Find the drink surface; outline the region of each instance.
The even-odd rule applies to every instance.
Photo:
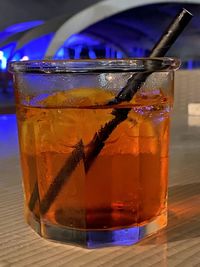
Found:
[[[18,105],[17,109],[22,168],[26,203],[28,208],[35,185],[38,185],[39,195],[32,211],[37,218],[51,224],[66,227],[82,229],[115,229],[140,225],[147,223],[166,211],[167,182],[168,170],[169,114],[171,100],[165,97],[161,90],[155,90],[154,94],[141,94],[134,97],[133,101],[113,107],[95,104],[101,99],[105,103],[113,97],[110,93],[97,88],[80,88],[62,92],[58,92],[37,102],[37,106],[30,106]],[[116,127],[106,140],[102,149],[86,172],[84,164],[84,156],[66,179],[59,191],[55,193],[55,197],[47,211],[42,213],[40,206],[55,178],[73,152],[76,144],[82,142],[85,154],[90,148],[93,137],[103,126],[115,117],[111,112],[115,109],[130,109],[127,118]]]

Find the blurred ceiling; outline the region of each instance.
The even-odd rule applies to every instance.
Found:
[[[4,30],[7,27],[14,24],[27,21],[36,20],[48,20],[54,17],[65,14],[69,14],[70,16],[76,13],[80,10],[90,5],[102,1],[100,0],[0,0],[0,18],[1,16],[0,25],[0,31]]]
[[[168,53],[167,55],[183,57],[186,59],[195,58],[200,58],[200,4],[176,3],[161,3],[159,4],[154,4],[136,7],[108,18],[89,27],[82,32],[98,37],[104,38],[106,40],[118,45],[125,54],[130,55],[130,48],[135,47],[140,47],[144,49],[150,50],[178,12],[184,7],[190,11],[194,16],[189,24],[173,46]]]
[[[119,51],[123,52],[124,56],[144,56],[140,52],[135,54],[132,50],[139,48],[147,50],[147,56],[148,53],[176,15],[182,8],[188,9],[194,16],[192,20],[170,50],[167,55],[179,57],[185,60],[196,59],[200,59],[200,0],[198,4],[192,4],[184,2],[175,3],[173,2],[158,3],[146,5],[141,5],[134,7],[102,20],[102,21],[95,23],[80,32],[93,38],[100,39],[106,43],[117,48]],[[57,48],[56,44],[63,44],[65,37],[64,32],[68,30],[68,20],[56,34],[50,44],[47,52],[47,56],[55,54]],[[54,49],[50,50],[53,41],[55,45]],[[58,32],[63,33],[63,35],[59,35]],[[148,2],[147,0],[142,2]]]
[[[119,50],[126,56],[140,56],[139,52],[134,55],[132,50],[136,48],[141,48],[149,51],[180,9],[184,7],[194,14],[194,17],[171,50],[167,55],[180,57],[186,59],[200,59],[200,1],[180,1],[164,2],[157,0],[152,1],[144,0],[124,0],[123,3],[131,3],[130,8],[134,3],[135,7],[102,20],[96,23],[91,22],[90,26],[84,29],[80,28],[82,34],[101,41]],[[56,1],[50,0],[36,0],[32,1],[18,0],[8,0],[5,5],[11,5],[11,13],[13,13],[13,21],[20,22],[27,19],[52,19],[48,22],[24,34],[18,36],[23,36],[18,44],[20,48],[35,38],[54,33],[62,27],[60,33],[70,31],[77,34],[77,30],[73,32],[68,23],[74,17],[79,24],[84,20],[80,15],[82,10],[88,7],[93,6],[97,3],[103,4],[101,8],[96,9],[95,12],[100,12],[104,18],[108,8],[111,10],[113,6],[104,4],[105,3],[117,2],[119,6],[124,4],[119,0],[110,0],[104,1],[87,0],[72,1],[60,0]],[[46,44],[46,50],[53,40],[56,45],[54,51],[46,56],[53,56],[59,47],[63,45],[66,40],[64,33],[56,39],[56,34],[50,38],[47,38],[49,43]],[[7,24],[11,18],[10,15],[5,20]],[[66,10],[66,14],[63,15],[63,10]],[[96,16],[94,12],[92,20]],[[0,14],[3,13],[3,9],[1,9]],[[2,25],[3,22],[0,22],[0,28]],[[54,16],[62,14],[56,18]],[[86,15],[85,20],[89,20]],[[31,53],[33,51],[31,46]]]

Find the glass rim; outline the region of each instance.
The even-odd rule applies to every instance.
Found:
[[[18,61],[14,61],[9,63],[8,68],[9,72],[14,73],[39,73],[43,74],[64,73],[90,73],[113,72],[145,72],[143,71],[151,72],[155,72],[177,70],[180,66],[181,62],[178,58],[166,57],[156,57],[152,58],[148,57],[144,58],[113,59],[90,59],[68,60],[36,60]]]

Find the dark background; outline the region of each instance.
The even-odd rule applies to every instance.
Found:
[[[47,20],[60,15],[65,14],[72,14],[77,12],[75,11],[88,6],[88,5],[96,3],[102,1],[100,0],[43,0],[0,0],[0,31],[4,30],[7,27],[13,24],[33,20]],[[120,0],[118,1],[124,1]]]

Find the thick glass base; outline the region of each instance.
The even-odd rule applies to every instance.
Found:
[[[40,219],[35,216],[32,212],[26,210],[25,213],[26,220],[27,222],[35,232],[42,236],[41,233],[41,228]]]
[[[167,225],[167,211],[147,223],[139,226],[135,226],[127,228],[118,229],[112,230],[81,230],[64,227],[57,226],[42,222],[41,223],[29,213],[27,217],[27,220],[30,226],[40,235],[45,238],[65,243],[72,244],[89,248],[96,248],[110,246],[125,246],[134,244],[155,233],[163,228]]]

